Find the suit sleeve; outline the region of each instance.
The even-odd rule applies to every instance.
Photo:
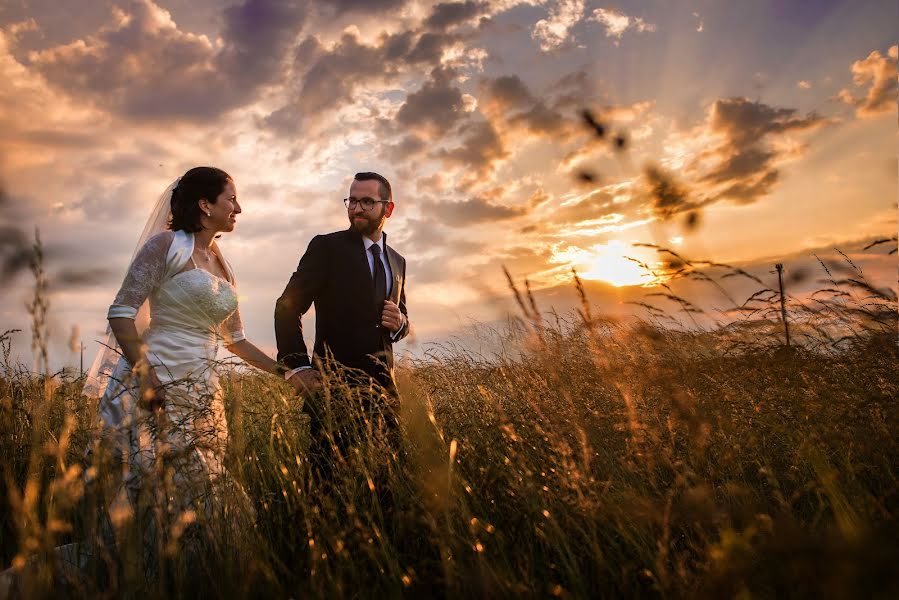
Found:
[[[407,309],[405,296],[406,266],[405,260],[404,259],[402,264],[403,274],[401,281],[403,282],[399,296],[399,309],[405,318],[405,322],[402,328],[391,335],[391,340],[394,344],[406,337],[410,331],[410,323]]]
[[[276,303],[275,312],[275,333],[278,352],[277,360],[291,369],[311,366],[311,360],[303,337],[302,318],[319,295],[324,285],[326,269],[326,253],[323,236],[316,236],[311,241],[296,270],[292,275],[284,291]]]

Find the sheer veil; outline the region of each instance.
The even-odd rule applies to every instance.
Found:
[[[103,396],[110,376],[119,359],[121,352],[110,327],[108,325],[105,334],[99,342],[100,346],[86,378],[83,390],[85,396],[98,398]],[[131,258],[132,262],[138,252],[151,237],[166,230],[171,213],[171,199],[173,191],[180,181],[180,177],[168,186],[158,199],[149,216]],[[138,333],[142,333],[149,323],[149,303],[145,301],[139,310],[135,321]]]

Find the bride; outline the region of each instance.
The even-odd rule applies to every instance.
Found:
[[[229,479],[223,463],[227,433],[221,390],[217,383],[216,358],[220,340],[231,353],[253,366],[280,375],[286,370],[246,339],[241,321],[234,274],[215,241],[220,234],[233,231],[241,208],[233,180],[225,171],[207,166],[190,169],[164,192],[146,227],[120,290],[107,312],[112,336],[95,361],[85,388],[86,395],[100,398],[99,407],[104,439],[121,458],[123,476],[109,511],[114,529],[143,513],[155,515],[156,525],[150,533],[140,524],[145,541],[159,549],[166,529],[182,527],[221,508],[223,490]],[[158,522],[161,512],[168,525]]]

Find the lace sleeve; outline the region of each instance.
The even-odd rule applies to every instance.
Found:
[[[162,282],[166,269],[166,262],[168,251],[174,238],[173,232],[168,231],[152,236],[138,252],[134,258],[113,303],[109,308],[107,318],[126,318],[135,319],[139,309],[149,296]]]
[[[244,331],[239,308],[226,319],[222,322],[219,328],[219,334],[225,344],[228,345],[238,342],[246,338]]]

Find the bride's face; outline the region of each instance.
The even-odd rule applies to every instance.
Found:
[[[233,181],[229,180],[226,184],[223,191],[217,198],[215,203],[208,205],[210,216],[204,219],[206,227],[221,232],[230,232],[234,230],[236,223],[236,216],[242,212],[242,211],[237,199],[236,189]]]

